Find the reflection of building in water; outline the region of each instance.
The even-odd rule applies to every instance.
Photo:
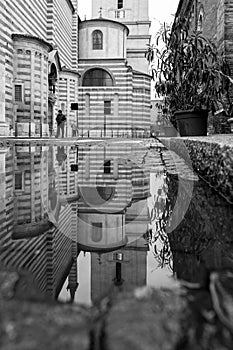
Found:
[[[28,233],[29,236],[41,234],[52,226],[49,222],[47,213],[48,211],[48,188],[47,173],[48,175],[47,166],[48,166],[47,151],[46,147],[38,146],[32,146],[30,143],[25,146],[15,146],[13,149],[15,162],[14,163],[14,227],[13,238],[26,238]]]
[[[113,252],[109,252],[100,256],[95,253],[91,253],[91,298],[94,303],[99,300],[117,287],[126,291],[133,288],[146,285],[147,265],[147,254],[148,248],[143,238],[138,238],[133,242]]]
[[[0,251],[4,249],[5,243],[6,245],[12,232],[14,216],[14,208],[13,185],[13,169],[12,165],[13,159],[13,155],[9,151],[9,149],[5,149],[1,148],[0,151],[0,238],[1,242],[0,247]]]
[[[116,143],[109,145],[100,145],[96,147],[79,148],[78,152],[79,168],[79,185],[78,236],[79,249],[91,252],[91,292],[92,300],[95,301],[115,285],[122,285],[125,290],[132,286],[144,285],[146,281],[146,265],[147,247],[144,240],[140,237],[146,232],[148,223],[147,200],[149,193],[149,171],[142,162],[145,149],[140,145],[125,143]]]
[[[228,203],[216,192],[205,183],[199,181],[194,184],[194,190],[192,194],[192,199],[183,219],[177,227],[169,234],[169,238],[173,259],[173,271],[179,279],[185,280],[191,282],[197,282],[201,283],[205,282],[206,274],[211,271],[224,270],[228,269],[232,270],[233,266],[232,237],[233,218],[232,205]],[[183,201],[188,194],[187,190],[190,180],[183,181],[183,183],[179,182],[176,176],[170,174],[168,183],[169,187],[169,201],[172,209],[176,205],[178,189],[178,185]],[[182,205],[179,205],[177,215],[178,217],[182,215]],[[172,220],[178,220],[173,215]]]
[[[77,254],[77,214],[72,209],[69,202],[59,197],[59,191],[55,191],[59,177],[53,167],[54,156],[50,148],[39,146],[33,146],[29,144],[23,147],[15,145],[8,153],[0,153],[2,197],[0,211],[1,220],[0,233],[0,260],[6,266],[10,266],[18,270],[22,270],[30,273],[41,292],[45,292],[52,297],[57,297],[66,278],[70,271],[69,282],[69,287],[72,296],[77,282],[77,268],[76,264]],[[51,182],[55,190],[51,191]]]

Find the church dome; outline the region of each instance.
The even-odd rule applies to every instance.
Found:
[[[126,42],[129,31],[127,26],[119,22],[112,20],[101,18],[96,18],[98,19],[87,20],[80,23],[79,28],[79,46],[80,60],[91,59],[122,59],[126,58]]]

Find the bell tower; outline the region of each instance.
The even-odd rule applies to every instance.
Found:
[[[127,40],[127,56],[128,64],[132,66],[133,69],[146,73],[148,72],[148,66],[144,55],[147,48],[146,44],[149,44],[150,40],[149,30],[150,26],[148,11],[148,0],[92,0],[92,17],[96,18],[100,16],[100,8],[101,10],[101,17],[111,19],[116,21],[121,22],[126,25],[129,29],[129,34]]]

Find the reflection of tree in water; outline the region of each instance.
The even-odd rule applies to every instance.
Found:
[[[166,235],[166,226],[171,217],[172,212],[178,197],[181,202],[186,198],[189,179],[182,178],[180,183],[178,175],[166,173],[165,181],[167,190],[163,211],[161,204],[155,201],[150,213],[150,227],[144,237],[152,247],[154,255],[160,267],[168,266],[182,283],[186,288],[187,306],[184,315],[182,349],[187,350],[201,349],[206,350],[232,349],[233,339],[233,254],[232,250],[233,242],[232,234],[233,220],[232,206],[228,204],[208,186],[200,182],[195,182],[191,202],[181,222],[170,233]],[[178,185],[181,186],[178,192]]]
[[[164,183],[162,187],[157,190],[157,194],[154,196],[153,205],[149,214],[150,222],[148,230],[144,236],[148,244],[152,247],[152,251],[154,256],[158,263],[158,267],[162,268],[166,266],[171,270],[173,270],[172,257],[172,253],[170,247],[169,239],[166,230],[166,226],[169,218],[172,212],[170,202],[168,196],[168,179],[166,170],[164,170],[162,175],[164,179]],[[162,160],[162,154],[161,157]]]

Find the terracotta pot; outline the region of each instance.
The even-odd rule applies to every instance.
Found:
[[[177,126],[180,136],[206,136],[207,134],[207,129],[208,111],[206,110],[196,111],[190,110],[186,110],[188,111],[179,111],[174,113],[175,118],[177,123]]]

